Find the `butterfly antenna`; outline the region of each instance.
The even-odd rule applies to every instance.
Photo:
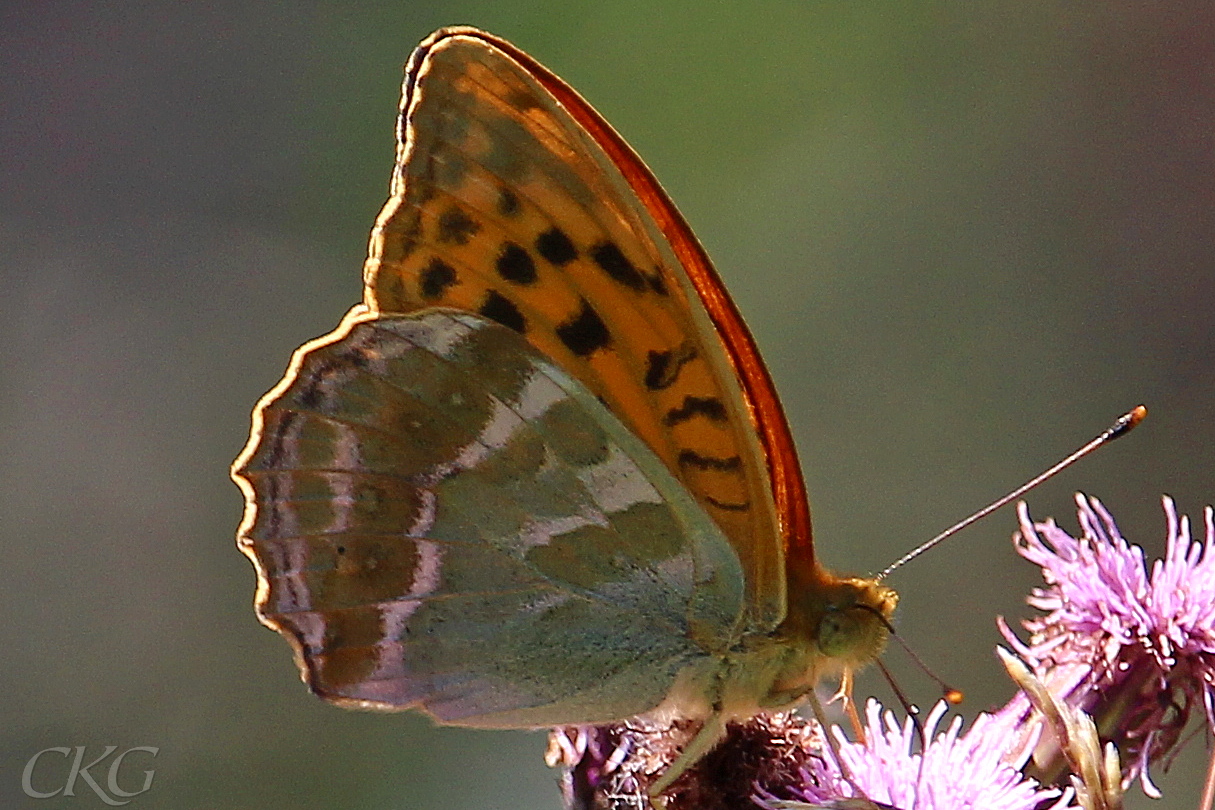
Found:
[[[874,662],[906,714],[915,726],[918,736],[922,738],[923,730],[918,718],[919,710],[909,699],[889,670],[879,658]]]
[[[919,787],[922,783],[929,742],[918,716],[919,712],[918,708],[910,702],[893,676],[879,658],[876,663],[885,680],[896,696],[906,715],[913,725],[916,733],[916,737],[921,741],[921,749],[914,790],[915,794],[919,794]],[[905,650],[910,651],[908,647],[900,641]]]
[[[941,689],[942,696],[950,705],[959,705],[964,699],[964,692],[951,686],[935,673],[907,643],[897,634],[892,632],[891,636],[907,654],[923,673],[936,683]],[[879,665],[903,707],[910,714],[916,713],[915,709],[909,705],[897,685],[893,681],[879,660]]]
[[[1101,446],[1126,434],[1143,420],[1147,412],[1146,406],[1140,405],[1120,416],[1108,429],[1048,469],[1002,497],[955,524],[923,544],[909,552],[878,574],[876,580],[881,581],[891,573],[946,539],[1024,494]]]
[[[942,689],[942,697],[951,705],[959,705],[964,699],[963,692],[951,686],[935,673],[901,637],[890,622],[876,610],[869,609],[885,627],[891,638],[895,640],[925,675],[935,682]],[[918,726],[918,721],[914,720],[919,711],[907,698],[902,690],[879,658],[877,664],[902,707]]]

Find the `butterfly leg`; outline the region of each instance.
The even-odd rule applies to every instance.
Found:
[[[697,733],[684,748],[679,756],[649,788],[648,792],[651,797],[656,797],[673,784],[678,778],[718,744],[726,734],[726,719],[722,713],[715,713],[710,716]]]
[[[839,743],[835,736],[830,733],[827,719],[822,705],[814,691],[810,689],[807,693],[808,702],[811,708],[815,718],[839,768],[841,774],[857,793],[859,797],[868,800],[868,796],[859,785],[851,771],[843,759]]]

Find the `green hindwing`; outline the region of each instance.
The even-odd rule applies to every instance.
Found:
[[[721,531],[654,453],[620,423],[586,387],[555,367],[515,332],[482,317],[434,308],[405,316],[373,317],[355,310],[337,331],[298,350],[285,380],[260,403],[253,437],[235,472],[250,499],[240,543],[259,571],[258,615],[293,642],[306,679],[317,693],[336,702],[375,708],[421,708],[444,723],[490,727],[540,726],[611,721],[642,713],[662,703],[681,669],[725,652],[740,633],[745,583],[738,557]]]

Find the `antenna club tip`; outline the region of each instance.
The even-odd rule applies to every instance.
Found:
[[[1099,438],[1099,441],[1108,441],[1116,439],[1126,434],[1136,427],[1147,416],[1147,408],[1141,404],[1121,416],[1109,430]]]
[[[947,703],[951,705],[958,705],[962,703],[964,699],[964,693],[960,690],[952,688],[948,688],[944,692],[943,696]]]

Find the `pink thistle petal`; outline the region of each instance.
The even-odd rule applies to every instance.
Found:
[[[1192,710],[1200,705],[1210,727],[1215,723],[1215,522],[1210,506],[1205,511],[1205,539],[1193,540],[1188,517],[1178,516],[1172,498],[1163,498],[1167,527],[1166,556],[1148,568],[1143,550],[1122,537],[1111,515],[1097,499],[1076,495],[1081,536],[1074,539],[1051,520],[1034,524],[1023,502],[1018,508],[1021,527],[1013,541],[1020,554],[1041,568],[1045,587],[1036,589],[1027,601],[1045,614],[1022,622],[1030,636],[1026,643],[1016,639],[1006,625],[1000,629],[1057,698],[1093,716],[1103,733],[1122,753],[1124,783],[1139,779],[1147,795],[1160,795],[1149,779],[1149,764],[1168,760],[1177,750]],[[1029,719],[1028,702],[1014,700],[1004,711]],[[1043,763],[1043,774],[1050,779],[1058,775]]]
[[[871,801],[918,810],[951,810],[976,807],[998,807],[1007,810],[1033,810],[1047,806],[1054,810],[1073,808],[1072,791],[1043,787],[1020,772],[1029,755],[1029,746],[1009,747],[1014,738],[998,717],[981,713],[964,733],[961,718],[955,717],[942,732],[937,729],[949,706],[943,702],[938,703],[923,721],[925,754],[915,753],[920,737],[909,718],[900,725],[894,714],[872,699],[866,704],[866,742],[850,742],[838,727],[832,729],[840,743],[842,757],[856,780],[856,784]],[[841,778],[838,765],[829,760],[822,760],[807,774],[800,794],[810,804],[826,804],[855,797],[855,790]]]

